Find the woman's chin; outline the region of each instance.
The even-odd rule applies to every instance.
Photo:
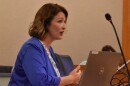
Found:
[[[60,37],[55,40],[60,40],[64,38],[62,37]]]

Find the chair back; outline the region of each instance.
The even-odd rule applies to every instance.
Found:
[[[56,53],[55,53],[57,60],[60,66],[60,70],[62,71],[63,75],[64,76],[65,76],[69,75],[72,70],[74,69],[74,65],[72,60],[70,56],[68,55],[60,55]]]

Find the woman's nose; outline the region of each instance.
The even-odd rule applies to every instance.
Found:
[[[66,28],[66,23],[64,23],[62,29],[65,30]]]

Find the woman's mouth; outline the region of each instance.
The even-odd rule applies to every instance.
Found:
[[[61,33],[60,31],[60,35],[63,35],[64,31],[62,31]]]

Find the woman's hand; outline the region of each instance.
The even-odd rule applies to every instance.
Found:
[[[81,76],[81,73],[80,66],[77,66],[69,75],[71,79],[71,83],[74,84],[78,84],[80,80]]]
[[[61,80],[59,86],[63,86],[71,84],[78,84],[80,80],[81,76],[82,72],[81,74],[80,66],[77,66],[68,76],[62,77],[61,76]]]

